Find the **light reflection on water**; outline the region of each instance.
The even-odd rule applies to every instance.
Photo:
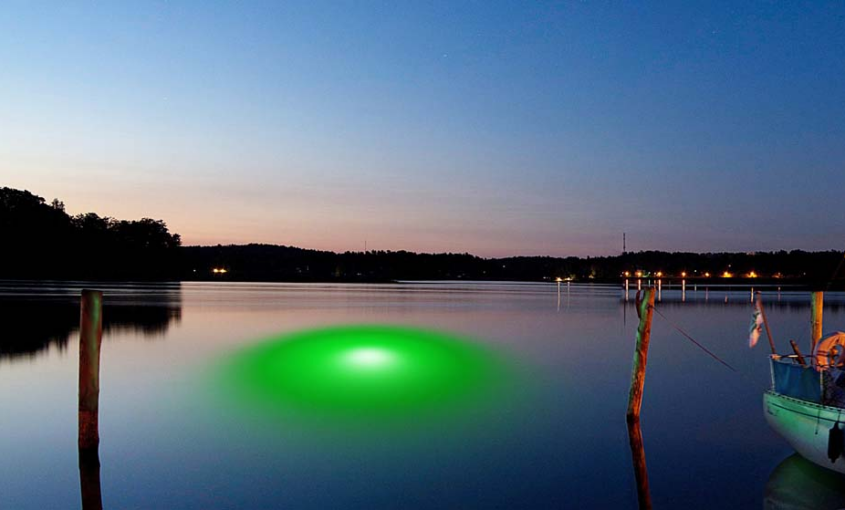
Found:
[[[620,286],[563,284],[559,299],[556,284],[484,283],[463,282],[385,285],[223,284],[219,283],[104,285],[106,328],[102,353],[101,424],[102,493],[105,508],[139,507],[200,508],[634,508],[637,500],[624,417],[636,318],[632,299],[626,304]],[[300,430],[258,430],[249,421],[213,419],[204,403],[191,398],[197,374],[222,356],[259,339],[305,328],[358,323],[389,323],[448,331],[482,340],[488,348],[510,353],[513,364],[530,373],[539,390],[539,397],[513,406],[502,404],[500,418],[517,427],[480,423],[465,435],[430,434],[412,444],[386,439],[371,449],[323,443]],[[771,472],[792,452],[764,423],[760,395],[769,383],[765,346],[748,351],[746,335],[751,316],[749,288],[687,286],[683,302],[679,286],[663,284],[660,311],[743,373],[739,377],[705,356],[656,315],[641,419],[654,508],[760,508]],[[2,334],[0,353],[0,508],[63,508],[77,506],[80,497],[75,445],[78,292],[85,284],[6,282],[0,286],[2,322],[15,325]],[[763,288],[764,297],[776,344],[786,350],[789,339],[809,343],[809,296],[805,293]],[[845,329],[842,294],[828,293],[824,330]]]

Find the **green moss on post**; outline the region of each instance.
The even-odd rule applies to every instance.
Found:
[[[627,417],[628,421],[638,420],[640,414],[648,352],[655,297],[654,288],[649,288],[637,293],[636,300],[637,312],[640,320],[636,335],[636,346],[633,361],[632,375],[629,393]]]

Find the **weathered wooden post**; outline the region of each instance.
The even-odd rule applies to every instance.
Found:
[[[815,352],[816,344],[822,339],[824,293],[820,291],[816,291],[812,293],[812,314],[811,341],[812,343],[811,354]]]
[[[99,372],[100,350],[102,338],[102,291],[82,290],[81,307],[80,332],[79,381],[78,430],[78,445],[81,450],[97,448],[99,443],[98,420],[99,378]]]
[[[640,320],[636,335],[636,341],[628,403],[627,419],[629,422],[638,421],[640,413],[650,337],[655,297],[654,288],[649,288],[636,294],[636,305],[638,316]]]
[[[78,442],[81,498],[83,510],[102,510],[100,478],[98,415],[99,387],[99,372],[100,350],[102,339],[102,291],[83,289],[81,299],[78,416]]]

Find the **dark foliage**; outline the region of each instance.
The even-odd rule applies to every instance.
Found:
[[[178,234],[171,234],[163,221],[146,218],[136,221],[118,220],[89,213],[71,217],[65,212],[63,203],[57,200],[48,205],[44,199],[29,192],[0,187],[0,278],[157,280],[178,278],[180,238]]]
[[[652,251],[625,254],[620,256],[577,258],[533,257],[518,257],[486,259],[467,254],[421,254],[402,251],[378,251],[337,253],[271,245],[183,247],[185,265],[183,279],[207,279],[264,281],[380,281],[403,280],[503,280],[546,281],[557,278],[599,282],[618,281],[626,270],[634,277],[636,271],[642,271],[645,279],[660,271],[668,278],[678,278],[685,271],[688,279],[705,279],[726,282],[719,276],[727,270],[735,276],[729,281],[743,281],[752,270],[762,280],[798,282],[817,287],[829,284],[842,260],[842,254],[834,251],[823,252],[785,251],[766,253],[672,253]],[[840,270],[835,285],[841,288],[845,272]],[[213,272],[214,268],[225,269],[225,273]]]
[[[842,287],[845,271],[840,271],[843,258],[841,252],[807,252],[798,250],[763,253],[673,253],[648,251],[603,257],[518,257],[486,259],[468,254],[430,254],[401,251],[378,251],[337,253],[284,246],[252,244],[246,245],[180,247],[180,235],[170,233],[163,221],[146,218],[138,221],[123,221],[88,213],[72,217],[67,215],[62,202],[55,200],[50,204],[26,191],[0,187],[0,278],[161,280],[165,279],[267,281],[354,281],[435,280],[515,280],[538,281],[560,278],[578,281],[618,281],[623,273],[642,271],[647,278],[660,270],[666,277],[678,278],[683,271],[689,279],[717,279],[725,271],[733,272],[735,282],[753,271],[763,280],[800,282],[815,287],[827,287],[836,273],[835,287]]]

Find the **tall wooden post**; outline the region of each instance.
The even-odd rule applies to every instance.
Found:
[[[812,293],[812,318],[811,337],[812,345],[811,354],[815,352],[816,344],[822,339],[824,293],[820,291],[816,291]]]
[[[99,443],[98,422],[99,378],[99,372],[100,350],[102,338],[102,291],[82,290],[80,330],[79,385],[78,427],[78,445],[80,449],[88,449],[97,448]]]
[[[652,321],[655,295],[654,288],[649,288],[636,294],[636,305],[638,316],[640,320],[636,335],[636,341],[628,403],[627,418],[629,422],[639,419],[642,399]]]

